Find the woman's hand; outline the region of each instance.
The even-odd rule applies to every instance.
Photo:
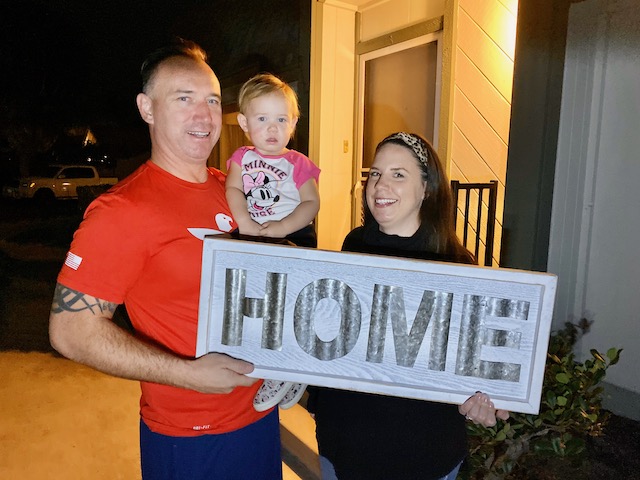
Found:
[[[495,408],[493,403],[490,399],[489,396],[481,392],[476,392],[476,393],[459,406],[459,413],[465,416],[466,419],[472,421],[477,424],[487,427],[491,427],[496,425],[497,419],[507,420],[509,417],[509,412],[505,410],[499,410]]]

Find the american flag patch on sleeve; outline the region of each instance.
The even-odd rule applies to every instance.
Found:
[[[67,254],[66,260],[65,260],[64,264],[69,267],[75,270],[77,270],[79,267],[83,259],[80,256],[76,255],[70,251]]]

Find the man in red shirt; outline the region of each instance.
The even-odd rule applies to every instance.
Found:
[[[222,120],[220,83],[207,63],[204,51],[189,41],[153,52],[142,66],[143,91],[136,98],[141,117],[149,126],[152,147],[149,161],[90,205],[75,236],[58,278],[50,318],[50,340],[55,349],[67,357],[106,373],[141,381],[141,455],[143,479],[276,479],[282,476],[277,409],[258,413],[251,403],[260,383],[246,376],[254,368],[250,364],[215,352],[195,359],[203,233],[225,233],[236,228],[225,198],[224,174],[207,166],[207,160],[220,135]],[[117,305],[125,303],[135,332],[132,336],[111,321]]]

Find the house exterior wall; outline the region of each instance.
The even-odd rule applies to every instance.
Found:
[[[326,0],[322,2],[313,1],[312,13],[311,68],[310,95],[310,120],[309,151],[310,157],[321,169],[319,188],[321,204],[317,220],[318,248],[331,250],[340,250],[344,238],[350,229],[351,223],[350,199],[352,190],[353,158],[355,74],[355,42],[356,10],[353,6],[337,1]]]
[[[457,25],[453,51],[453,109],[450,145],[449,171],[451,178],[463,182],[487,182],[495,179],[499,181],[494,252],[496,265],[500,256],[500,249],[510,119],[517,11],[517,0],[458,0],[453,7]],[[477,197],[471,197],[472,206],[478,202]]]
[[[443,15],[445,0],[392,0],[367,3],[358,9],[353,3],[334,0],[312,1],[312,30],[310,100],[310,129],[309,152],[311,157],[322,169],[319,186],[321,205],[317,220],[318,243],[319,249],[340,250],[344,238],[351,228],[351,200],[354,190],[354,185],[355,95],[357,88],[356,70],[357,58],[355,51],[357,43],[364,41]],[[358,21],[356,13],[360,13]]]
[[[640,419],[640,354],[638,278],[640,274],[640,257],[635,253],[640,231],[640,200],[636,188],[640,181],[640,138],[637,133],[640,117],[640,17],[635,0],[588,0],[571,6],[569,21],[551,229],[548,270],[559,275],[558,298],[556,304],[556,323],[584,318],[594,322],[590,331],[577,346],[577,354],[582,358],[588,358],[592,347],[604,352],[611,347],[623,348],[621,362],[606,373],[611,395],[605,401],[606,407],[631,418]]]
[[[440,144],[438,148],[452,178],[465,182],[486,182],[496,178],[499,182],[499,190],[494,255],[497,264],[499,256],[511,102],[517,0],[385,0],[368,2],[356,7],[346,2],[328,0],[314,3],[313,35],[316,47],[312,47],[312,79],[311,116],[312,133],[310,137],[310,154],[315,156],[323,170],[320,187],[322,204],[318,220],[319,241],[322,248],[336,249],[340,247],[341,240],[348,231],[348,210],[336,207],[353,194],[353,170],[355,133],[353,127],[355,118],[353,93],[356,89],[356,56],[353,49],[357,44],[370,41],[435,18],[445,17],[445,25],[457,25],[445,35],[445,64],[443,71]],[[348,137],[346,129],[350,124],[352,131]]]
[[[608,374],[606,406],[616,413],[640,419],[640,375],[634,366],[640,359],[636,314],[639,310],[636,281],[640,268],[633,249],[640,233],[637,216],[640,205],[634,187],[638,184],[640,163],[636,161],[640,138],[634,130],[640,122],[639,60],[640,40],[635,0],[585,0],[572,6],[563,86],[562,69],[568,0],[558,6],[550,0],[540,6],[533,0],[526,2],[519,57],[517,142],[510,130],[511,81],[504,81],[505,64],[513,66],[514,44],[495,23],[501,19],[515,22],[517,0],[446,0],[445,5],[445,36],[453,40],[445,62],[452,62],[450,87],[452,99],[449,151],[445,155],[452,178],[479,182],[497,177],[501,184],[499,203],[501,216],[508,144],[515,168],[510,167],[511,209],[505,220],[512,246],[505,252],[506,266],[538,270],[547,270],[560,276],[554,326],[586,316],[595,321],[593,330],[578,347],[578,355],[585,357],[593,347],[603,351],[613,346],[625,348],[622,359]],[[365,3],[358,22],[353,8],[321,1],[323,9],[337,14],[334,9],[344,8],[355,36],[332,34],[332,47],[354,55],[353,43],[389,33],[383,16],[391,10],[401,11],[406,25],[394,19],[393,31],[420,20],[411,3],[390,1]],[[327,119],[316,130],[311,142],[337,153],[340,163],[329,167],[335,177],[352,178],[353,151],[342,155],[340,138],[346,136],[347,125],[336,128],[330,121],[337,116],[342,120],[354,118],[353,103],[337,104],[332,88],[325,89],[322,107]],[[346,55],[328,69],[327,81],[349,98],[345,91],[355,91],[355,61]],[[329,219],[320,234],[320,244],[338,246],[348,229],[347,220],[332,226]],[[546,160],[556,149],[553,115],[563,89],[561,126],[557,163]],[[351,187],[343,183],[330,208],[340,209],[338,215],[349,216],[344,195],[351,195]],[[339,64],[347,67],[351,81],[337,85],[331,76]],[[553,190],[553,213],[550,243],[545,236],[545,211],[550,211]],[[334,62],[331,52],[322,50],[323,58]],[[316,58],[312,70],[325,71]],[[477,44],[484,44],[489,54],[478,51]],[[447,30],[453,17],[458,28]],[[333,31],[330,23],[318,27]],[[554,164],[558,168],[553,182]]]
[[[357,41],[366,41],[430,19],[442,16],[445,10],[445,0],[385,0],[374,2],[370,2],[359,9],[361,16]]]

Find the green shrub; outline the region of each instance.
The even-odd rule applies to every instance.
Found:
[[[603,388],[599,385],[604,378],[608,368],[618,362],[622,349],[611,348],[604,355],[594,349],[590,350],[592,357],[583,363],[577,362],[574,357],[573,348],[579,338],[590,330],[590,322],[584,319],[577,325],[567,322],[563,330],[551,334],[544,377],[539,415],[513,413],[507,422],[499,421],[493,428],[486,428],[472,424],[468,425],[471,449],[464,477],[472,479],[504,479],[529,478],[524,471],[533,459],[560,458],[578,463],[583,462],[587,436],[600,436],[609,417],[609,412],[602,409]]]

